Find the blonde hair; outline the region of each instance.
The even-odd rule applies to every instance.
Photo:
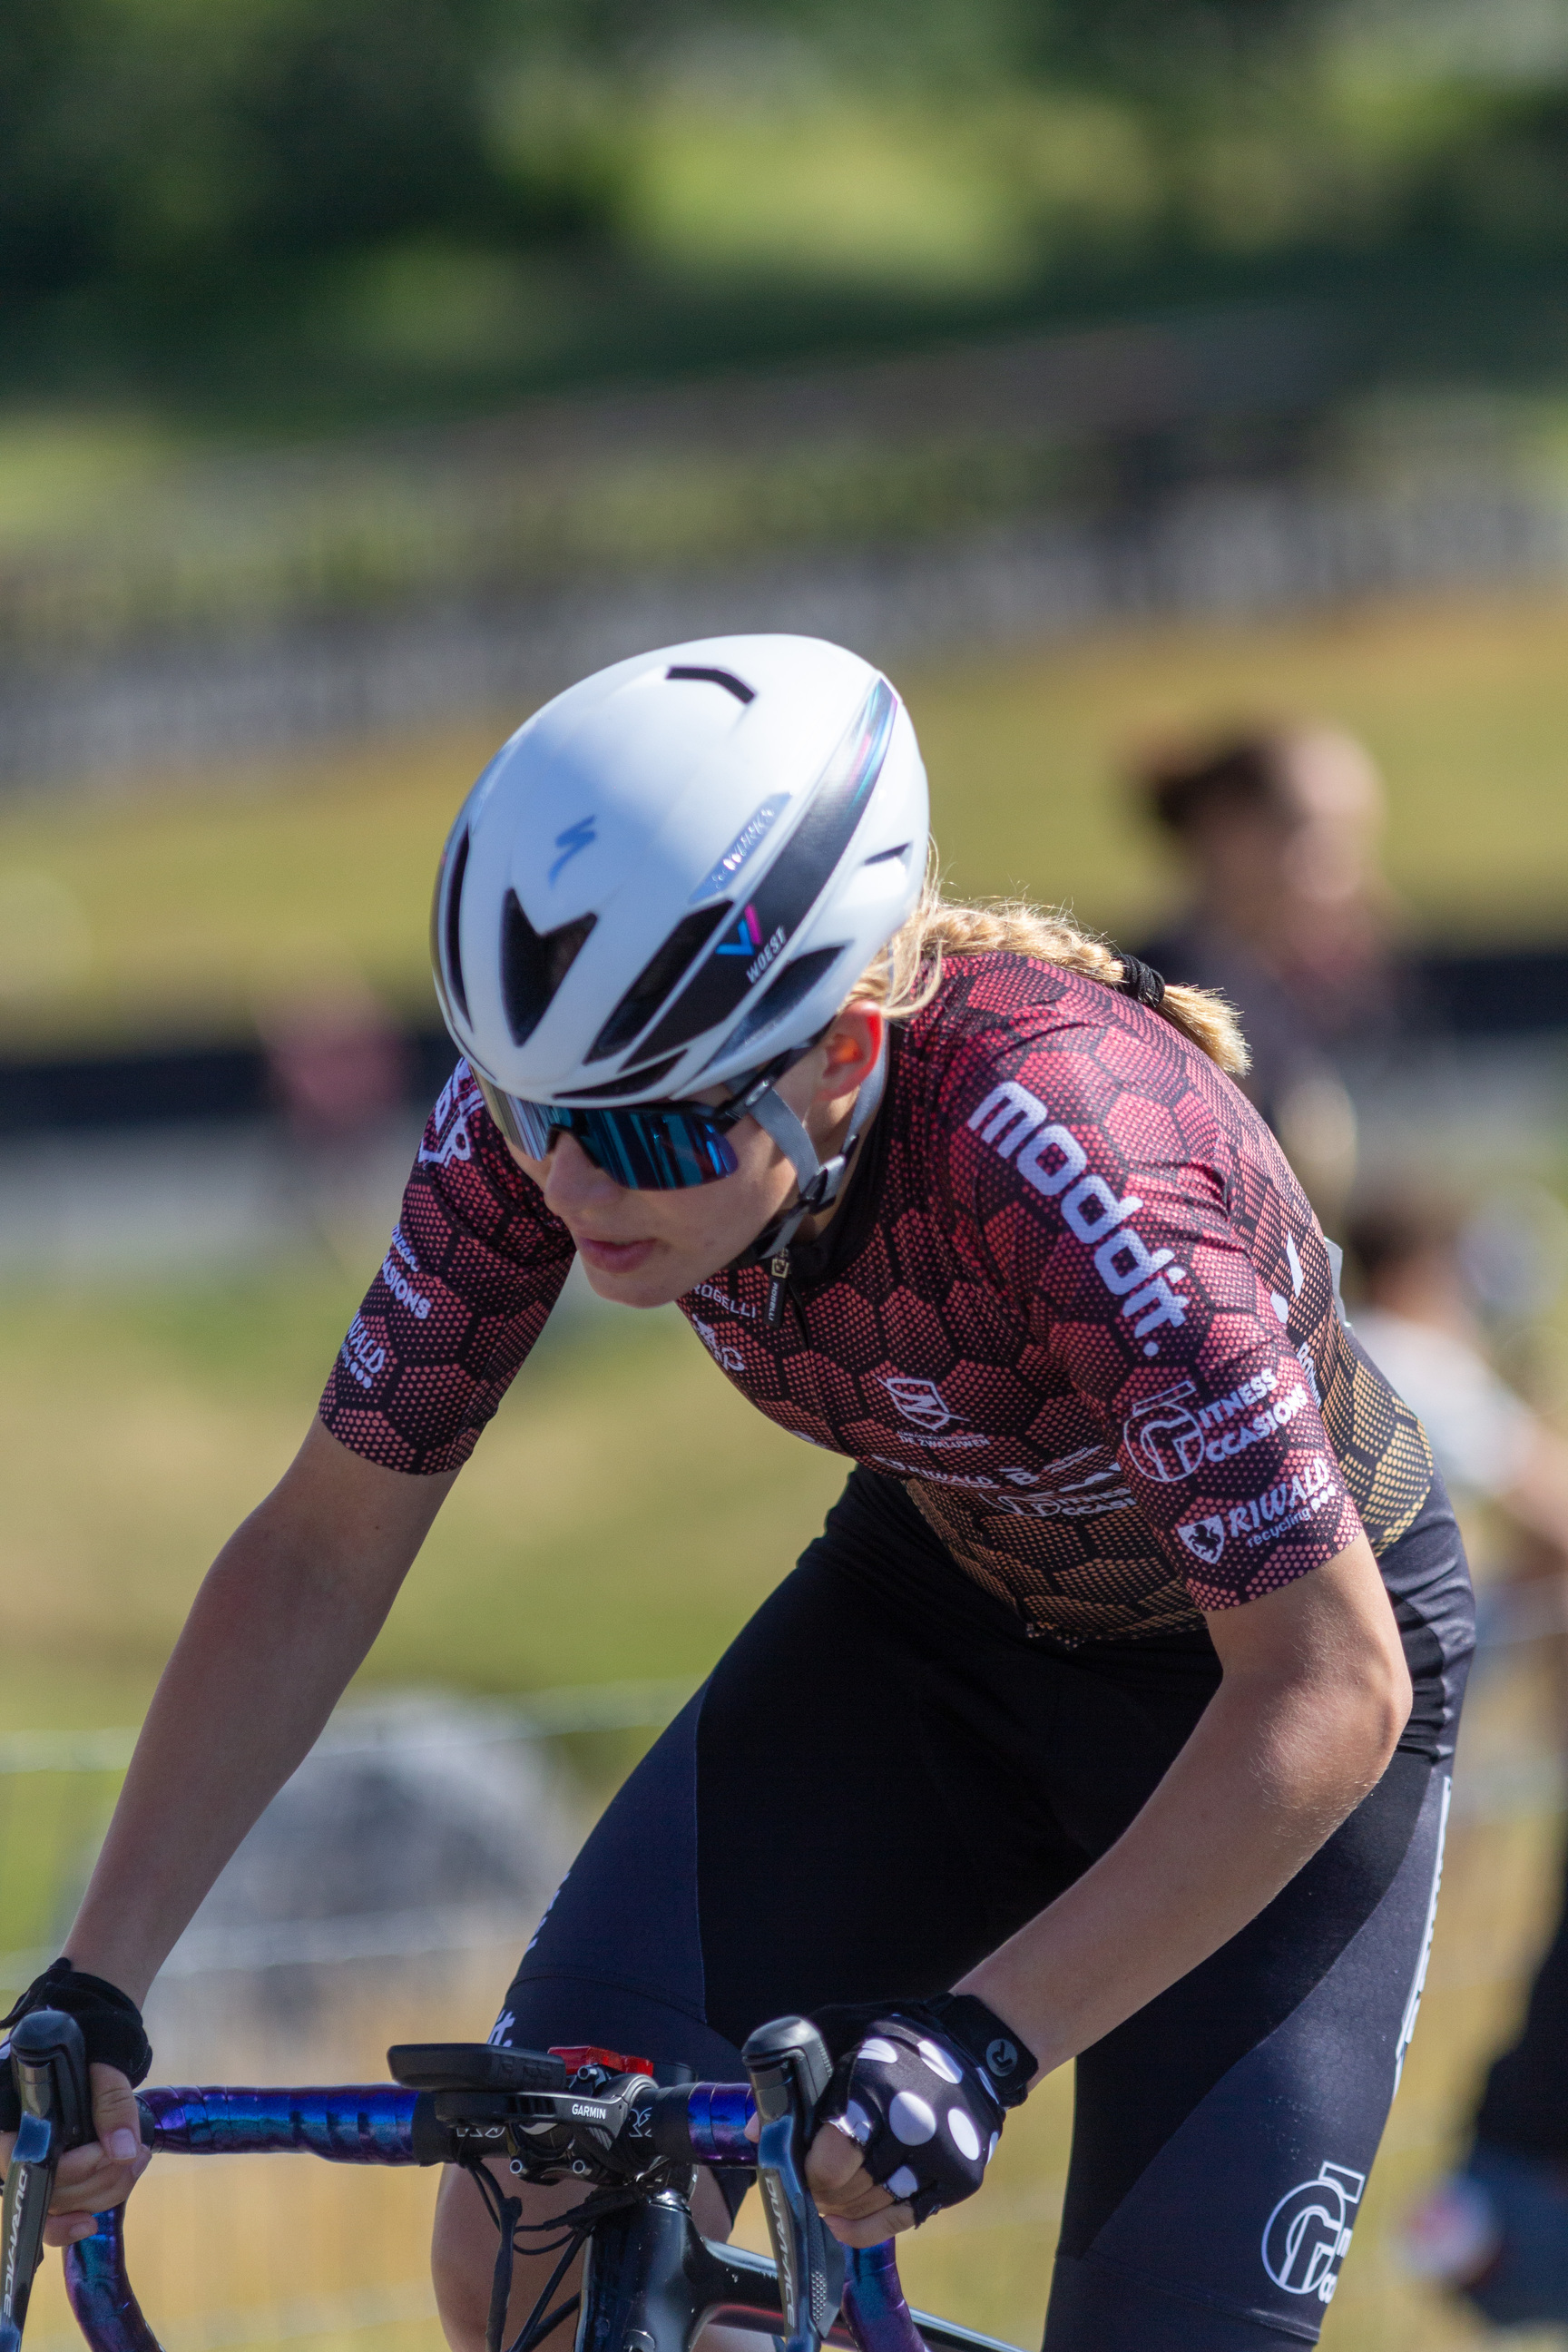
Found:
[[[1055,965],[1113,988],[1121,981],[1127,965],[1115,948],[1102,938],[1080,929],[1064,909],[1041,910],[1024,899],[1003,899],[971,906],[945,901],[933,873],[918,907],[860,979],[853,998],[879,1004],[891,1021],[907,1020],[932,1000],[941,985],[944,956],[1005,952]],[[1216,992],[1168,983],[1155,1010],[1232,1077],[1240,1077],[1249,1066],[1249,1055],[1234,1009]]]

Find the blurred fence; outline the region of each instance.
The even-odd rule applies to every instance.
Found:
[[[579,675],[647,647],[718,633],[781,629],[855,644],[881,660],[932,648],[1014,642],[1142,616],[1253,614],[1400,588],[1503,585],[1568,579],[1568,502],[1554,495],[1481,482],[1428,492],[1370,492],[1305,484],[1191,488],[1125,520],[1000,521],[927,545],[833,548],[683,574],[654,567],[524,594],[456,594],[425,610],[328,613],[303,624],[281,622],[198,643],[174,638],[50,672],[14,670],[0,690],[0,784],[98,772],[435,719],[457,709],[515,709],[548,696]]]
[[[520,1759],[570,1736],[654,1727],[668,1721],[689,1695],[689,1684],[657,1681],[565,1688],[512,1701],[461,1702],[419,1696],[342,1709],[271,1811],[279,1857],[241,1906],[209,1900],[166,1961],[159,1981],[475,1948],[531,1924],[509,1892],[547,1897],[570,1854],[572,1805],[556,1771],[538,1770],[520,1780]],[[0,1953],[0,1994],[17,1990],[51,1959],[89,1870],[137,1736],[130,1729],[19,1732],[0,1738],[0,1915],[16,1945]],[[420,1842],[473,1835],[473,1801],[439,1802],[429,1794],[434,1778],[456,1758],[475,1777],[494,1780],[538,1849],[541,1868],[521,1885],[482,1845],[471,1853],[472,1896],[437,1884],[438,1872],[450,1878],[450,1853],[437,1864]],[[254,1832],[216,1892],[234,1887],[257,1852]],[[314,1817],[324,1812],[337,1850],[323,1846]],[[375,1836],[383,1847],[367,1864],[365,1839]],[[306,1816],[300,1794],[321,1787]],[[499,1874],[504,1899],[491,1895]]]
[[[1012,341],[907,358],[546,402],[492,424],[292,453],[192,463],[121,501],[88,533],[0,562],[0,784],[121,768],[523,702],[647,645],[728,629],[795,629],[857,643],[874,656],[1075,629],[1123,615],[1268,610],[1401,586],[1568,577],[1568,503],[1521,451],[1504,409],[1450,449],[1438,433],[1360,433],[1333,409],[1348,375],[1344,329],[1324,311],[1302,305]]]
[[[238,1853],[164,1966],[147,2008],[161,2081],[384,2079],[386,2046],[397,2039],[484,2039],[520,1954],[569,1859],[591,1810],[561,1750],[661,1725],[689,1696],[688,1684],[643,1682],[539,1692],[517,1702],[461,1702],[422,1694],[343,1709]],[[433,2177],[247,2159],[206,2166],[162,2162],[138,2196],[132,2230],[133,2274],[154,2324],[181,2352],[307,2339],[437,2343],[426,2260]],[[136,1734],[115,1730],[13,1734],[0,1742],[0,1916],[16,1947],[0,1957],[0,2005],[53,1957],[103,1832]],[[61,2352],[77,2340],[52,2263],[28,2340],[37,2352]]]

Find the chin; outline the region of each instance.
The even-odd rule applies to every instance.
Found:
[[[584,1271],[590,1287],[595,1295],[609,1302],[637,1308],[651,1308],[668,1304],[681,1295],[679,1289],[672,1289],[650,1272],[639,1268],[622,1275],[593,1267],[584,1261]]]

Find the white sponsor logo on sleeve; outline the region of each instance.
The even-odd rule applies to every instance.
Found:
[[[470,1116],[482,1107],[482,1097],[467,1062],[459,1061],[437,1099],[429,1123],[435,1138],[434,1148],[427,1148],[422,1139],[417,1154],[417,1163],[446,1166],[455,1160],[466,1163],[473,1159],[473,1146],[469,1125]]]
[[[1327,1460],[1319,1456],[1289,1479],[1282,1479],[1248,1500],[1228,1507],[1225,1513],[1227,1533],[1255,1549],[1276,1540],[1281,1535],[1308,1522],[1326,1503],[1338,1498],[1341,1490]]]
[[[367,1391],[388,1363],[388,1350],[373,1338],[361,1315],[356,1315],[340,1349],[341,1359],[355,1382]]]

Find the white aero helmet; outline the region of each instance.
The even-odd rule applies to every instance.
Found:
[[[433,957],[442,1011],[454,1041],[492,1087],[526,1103],[591,1107],[668,1101],[756,1072],[814,1039],[834,1016],[858,977],[919,902],[929,837],[926,780],[910,717],[887,680],[863,658],[826,642],[783,634],[709,638],[625,660],[565,690],[524,723],[484,772],[457,817],[438,869],[432,919]]]

